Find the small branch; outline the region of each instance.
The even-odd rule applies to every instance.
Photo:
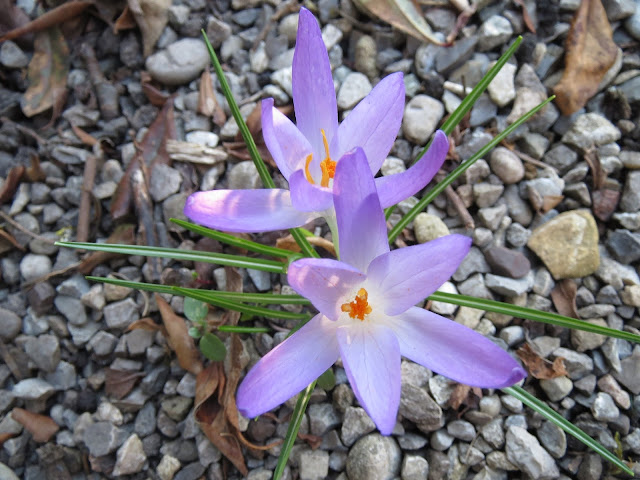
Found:
[[[92,191],[95,179],[96,171],[96,159],[93,155],[89,155],[85,164],[83,179],[83,185],[79,210],[78,222],[76,235],[78,242],[87,242],[89,237],[90,223],[90,218],[92,199]]]
[[[21,225],[14,220],[7,214],[0,210],[0,217],[15,228],[37,240],[52,245],[56,243],[56,241],[42,236],[32,232]]]
[[[116,87],[106,80],[100,68],[93,48],[88,43],[83,43],[80,48],[80,54],[86,65],[89,72],[89,76],[95,90],[101,113],[105,120],[110,120],[119,116],[119,95]]]

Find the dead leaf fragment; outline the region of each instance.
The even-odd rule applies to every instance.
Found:
[[[69,50],[62,34],[58,28],[54,27],[46,31],[37,33],[34,44],[34,53],[28,67],[29,86],[21,101],[22,111],[28,118],[52,108],[52,122],[60,115],[66,99],[66,93],[67,77],[69,69]]]
[[[562,79],[554,88],[554,92],[557,96],[556,103],[564,115],[569,115],[581,109],[597,91],[599,84],[606,73],[615,61],[617,54],[617,47],[612,38],[612,30],[607,18],[606,12],[600,0],[582,0],[581,4],[574,17],[566,42],[565,70]]]
[[[565,279],[558,282],[551,292],[551,297],[556,309],[561,315],[578,319],[579,317],[577,310],[576,302],[577,284],[571,279]]]
[[[141,372],[122,370],[107,368],[105,371],[105,392],[109,395],[119,400],[125,397],[133,388],[138,381],[146,375]]]
[[[593,206],[592,208],[595,216],[602,221],[608,221],[616,210],[620,197],[620,191],[608,188],[603,188],[603,189],[592,192],[592,200]]]
[[[286,236],[277,240],[275,246],[278,248],[289,250],[293,252],[302,252],[299,246],[291,234]],[[321,247],[335,257],[336,256],[335,247],[332,242],[321,237],[311,236],[313,237],[307,237],[307,240],[311,245]]]
[[[25,171],[25,166],[19,165],[11,168],[8,173],[7,176],[0,189],[0,205],[5,203],[12,199],[16,190],[18,187]]]
[[[168,21],[168,8],[172,5],[172,0],[128,0],[128,6],[135,19],[142,34],[143,42],[143,51],[144,57],[149,56],[153,51],[155,45]]]
[[[477,408],[479,401],[482,397],[482,390],[477,387],[470,387],[470,386],[458,383],[454,388],[448,403],[454,410],[458,410],[462,406],[464,406],[462,413],[470,408]]]
[[[564,359],[561,357],[557,357],[552,363],[538,355],[528,343],[527,343],[516,351],[518,356],[524,364],[527,369],[532,376],[538,379],[551,379],[566,375],[568,374],[564,365]]]
[[[19,408],[13,408],[11,415],[14,420],[23,425],[26,430],[30,432],[34,440],[39,443],[45,443],[49,441],[53,435],[55,435],[59,429],[59,427],[54,420],[47,416],[35,413]]]
[[[185,370],[196,375],[202,371],[203,367],[200,358],[200,353],[195,344],[193,338],[189,335],[187,326],[185,320],[181,317],[174,313],[170,306],[160,295],[156,294],[155,296],[162,319],[168,335],[167,340],[171,348],[175,352],[180,366]]]
[[[444,45],[434,35],[429,25],[426,21],[422,13],[419,5],[413,0],[354,0],[355,5],[360,8],[372,16],[380,19],[405,33],[410,35],[419,40],[424,41],[438,45]]]
[[[226,116],[224,111],[218,103],[213,87],[212,78],[209,69],[205,69],[201,75],[198,102],[198,112],[205,116],[211,117],[215,124],[221,127],[226,123]]]

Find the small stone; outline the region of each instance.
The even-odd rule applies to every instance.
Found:
[[[418,214],[414,220],[414,231],[418,243],[424,243],[450,234],[449,230],[443,221],[437,216],[422,212]]]
[[[124,330],[131,324],[139,319],[138,307],[133,299],[127,297],[127,299],[107,305],[104,309],[104,317],[108,328],[115,329]]]
[[[594,146],[599,146],[617,141],[621,135],[620,130],[604,117],[596,113],[587,113],[579,115],[570,128],[562,138],[562,142],[574,146],[583,151],[585,151]]]
[[[206,47],[203,42],[198,39],[192,38],[184,38],[168,46],[167,49],[155,53],[148,57],[145,64],[146,68],[154,79],[166,85],[180,85],[185,84],[198,77],[205,67],[207,67],[210,61],[209,55]]]
[[[257,169],[252,161],[243,161],[234,166],[228,174],[229,178],[229,188],[236,190],[260,188],[262,184]]]
[[[427,433],[441,428],[444,424],[444,420],[442,410],[438,404],[434,401],[424,388],[420,388],[412,385],[404,384],[401,387],[402,392],[399,409],[399,413],[404,417],[415,423],[420,430]]]
[[[137,435],[133,433],[118,450],[116,463],[113,472],[113,476],[128,475],[141,471],[147,459],[142,443]]]
[[[47,372],[51,372],[55,370],[60,360],[60,345],[57,337],[53,335],[42,335],[36,338],[30,337],[26,342],[24,347],[27,354],[40,370]]]
[[[636,233],[632,233],[627,230],[619,229],[609,233],[606,244],[609,250],[615,259],[624,264],[630,264],[640,259],[640,234]]]
[[[19,46],[10,40],[6,40],[0,48],[0,64],[8,68],[17,69],[26,67],[29,63],[29,57],[21,50]]]
[[[85,308],[81,301],[75,298],[63,295],[59,295],[55,297],[54,303],[59,312],[63,314],[70,324],[77,326],[81,326],[87,323],[87,318]]]
[[[480,217],[481,224],[490,230],[493,231],[497,230],[506,214],[507,214],[507,206],[503,204],[493,207],[488,207],[479,209],[478,214],[479,219]]]
[[[530,272],[531,268],[529,260],[520,252],[500,246],[493,246],[483,252],[492,272],[496,274],[513,278],[522,278]]]
[[[391,480],[397,476],[400,470],[401,452],[393,437],[384,436],[377,434],[370,434],[360,439],[350,450],[347,459],[346,471],[349,478],[356,479],[381,480]]]
[[[640,285],[629,285],[624,287],[624,288],[620,295],[620,298],[624,304],[629,306],[640,307]]]
[[[523,162],[510,150],[504,147],[496,147],[491,153],[489,163],[493,172],[506,184],[513,184],[518,182],[523,179],[525,172]]]
[[[598,348],[603,345],[607,338],[607,336],[576,329],[571,329],[571,339],[572,343],[578,352],[582,352]],[[593,318],[588,320],[584,320],[588,323],[604,327],[608,327],[607,322],[600,318]]]
[[[453,315],[457,311],[458,307],[457,305],[445,302],[432,301],[430,310],[441,315]],[[447,281],[439,287],[437,291],[447,293],[456,294],[458,293],[457,289],[453,283]]]
[[[503,44],[510,39],[513,33],[513,29],[510,22],[505,17],[498,15],[493,15],[484,22],[478,31],[478,49],[481,51],[486,51]]]
[[[341,438],[344,445],[349,447],[355,443],[359,438],[375,430],[376,426],[366,412],[362,408],[354,407],[348,407],[345,412],[341,429]]]
[[[299,469],[299,476],[300,480],[321,480],[327,478],[329,467],[329,453],[319,449],[317,450],[305,450],[301,452],[298,459]]]
[[[598,230],[594,219],[588,211],[579,210],[562,213],[534,230],[527,244],[542,260],[556,279],[569,278],[580,278],[594,273],[598,268],[600,261],[598,246]]]
[[[607,422],[616,420],[620,413],[618,408],[615,404],[613,398],[607,393],[603,392],[599,392],[596,396],[591,408],[591,412],[596,420]]]
[[[336,411],[331,404],[314,404],[309,407],[308,411],[310,430],[313,435],[321,436],[330,430],[340,425],[340,418]]]
[[[545,392],[550,401],[556,402],[561,400],[569,394],[573,388],[573,383],[567,376],[561,376],[550,379],[540,379],[540,385]]]
[[[420,145],[424,145],[436,129],[438,123],[444,115],[444,105],[439,101],[426,95],[419,94],[412,98],[405,107],[402,125],[403,132],[406,138],[416,144]]]
[[[621,367],[619,372],[614,371],[612,373],[615,379],[632,393],[635,395],[640,395],[640,348],[636,347],[631,355],[621,360]]]
[[[542,445],[553,457],[558,459],[563,457],[565,455],[567,447],[566,435],[562,429],[549,421],[544,421],[536,433],[539,440]]]
[[[521,67],[515,78],[516,90],[516,96],[512,110],[506,121],[510,124],[544,101],[547,96],[547,92],[537,75],[534,68],[530,65],[525,63]],[[547,131],[550,126],[554,123],[559,115],[556,106],[549,104],[533,116],[527,123],[532,131]]]
[[[0,307],[0,338],[4,341],[11,341],[19,334],[22,329],[22,319],[12,311],[5,309]]]
[[[494,185],[486,182],[482,182],[473,185],[473,194],[474,200],[477,206],[482,208],[493,206],[505,189],[502,185]]]
[[[376,65],[377,47],[374,38],[368,35],[362,35],[358,40],[355,47],[355,69],[365,75],[370,79],[376,78],[378,72]]]
[[[161,408],[169,417],[177,422],[183,420],[191,408],[194,399],[178,396],[173,397],[168,397],[161,401]]]
[[[430,447],[438,451],[444,451],[448,449],[452,445],[454,441],[454,437],[448,433],[446,429],[441,429],[434,432],[433,433],[430,438]]]
[[[49,257],[45,255],[40,255],[29,253],[22,258],[20,265],[20,272],[23,279],[27,282],[33,281],[45,276],[52,270],[52,263]]]
[[[84,442],[92,456],[99,457],[106,455],[116,450],[127,438],[127,432],[113,425],[109,422],[97,422],[87,426],[83,435]]]
[[[420,456],[414,455],[405,455],[402,465],[401,472],[401,480],[423,480],[427,478],[429,473],[429,465],[426,459]]]
[[[455,438],[465,441],[471,442],[476,436],[476,431],[474,427],[470,422],[463,420],[454,420],[447,425],[447,432]]]
[[[553,360],[554,359],[561,356],[564,360],[564,364],[570,379],[577,380],[583,377],[592,371],[594,367],[593,360],[587,355],[583,353],[579,353],[566,348],[561,347],[556,349],[555,349],[551,355]]]
[[[348,75],[340,86],[337,97],[337,104],[340,109],[347,110],[355,107],[357,103],[364,98],[371,92],[372,88],[370,81],[364,74],[357,72],[353,72]]]
[[[637,212],[640,208],[640,170],[628,172],[619,207],[624,212]]]
[[[559,471],[555,461],[540,444],[537,439],[523,428],[515,426],[510,426],[507,431],[506,440],[506,452],[508,460],[519,468],[531,477],[541,480],[548,479],[553,479],[559,477]]]
[[[178,192],[182,181],[182,177],[179,171],[164,164],[160,163],[154,167],[151,171],[149,187],[149,192],[155,202],[161,202],[173,194]]]
[[[487,87],[488,92],[491,99],[494,103],[500,107],[503,107],[509,104],[515,98],[516,94],[514,79],[517,66],[507,62],[502,68]],[[492,62],[489,66],[490,68],[494,66],[496,62]],[[505,147],[499,147],[493,150],[495,151],[499,149]]]
[[[156,471],[161,480],[173,480],[175,474],[181,468],[181,464],[179,460],[174,457],[170,455],[164,455],[157,466]]]
[[[515,279],[497,275],[489,274],[485,274],[485,285],[491,290],[501,295],[509,297],[516,297],[530,291],[533,285],[533,275],[530,271],[529,275],[519,279]]]

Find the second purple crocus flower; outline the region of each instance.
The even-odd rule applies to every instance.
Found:
[[[480,334],[462,325],[414,305],[437,290],[456,270],[470,249],[471,239],[461,235],[449,235],[424,244],[390,251],[387,239],[385,219],[372,174],[362,148],[345,156],[337,166],[332,193],[340,236],[340,261],[325,259],[301,259],[291,264],[288,274],[289,283],[296,291],[310,300],[320,313],[294,334],[262,358],[249,372],[241,384],[237,394],[237,405],[242,414],[251,418],[271,410],[299,392],[341,358],[350,383],[358,400],[383,434],[390,434],[394,428],[400,399],[400,363],[403,356],[453,380],[472,386],[495,388],[510,386],[525,377],[525,371],[508,353]]]
[[[265,142],[280,171],[289,183],[290,189],[218,190],[195,193],[188,198],[184,209],[185,215],[197,223],[216,229],[241,232],[258,232],[284,229],[301,226],[317,217],[325,217],[331,228],[335,231],[335,215],[332,192],[336,166],[346,152],[356,147],[363,148],[371,174],[376,174],[390,151],[400,127],[404,108],[405,92],[402,73],[388,75],[339,123],[334,85],[328,56],[317,21],[309,11],[303,8],[300,12],[297,38],[292,70],[292,88],[296,121],[295,125],[273,105],[273,99],[264,100],[262,106],[262,125]],[[448,140],[443,132],[437,131],[429,150],[415,165],[405,172],[375,179],[383,208],[394,205],[424,188],[437,172],[444,161],[448,150]]]

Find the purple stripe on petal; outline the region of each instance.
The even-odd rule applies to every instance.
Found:
[[[455,381],[471,386],[486,388],[502,388],[515,384],[526,376],[526,372],[513,357],[501,348],[482,335],[454,321],[417,307],[413,307],[404,313],[390,319],[389,325],[397,336],[401,352],[403,356]]]
[[[345,295],[353,292],[354,288],[365,280],[365,275],[351,266],[337,260],[325,259],[303,259],[293,262],[288,268],[288,281],[293,289],[310,300],[317,309],[331,320],[337,320],[341,312],[341,304],[351,300],[344,300]]]
[[[258,189],[254,190],[215,190],[203,192],[197,192],[189,196],[185,204],[184,214],[194,222],[211,228],[235,232],[259,232],[285,229],[302,226],[320,215],[316,212],[302,212],[294,208],[291,203],[289,191],[280,189]]]
[[[304,168],[306,156],[312,152],[311,146],[307,140],[289,118],[288,118],[273,106],[273,99],[269,98],[262,101],[262,126],[263,136],[266,145],[273,158],[284,177],[288,180],[291,174],[297,169]]]
[[[424,188],[433,178],[443,164],[447,154],[449,146],[448,140],[446,134],[440,130],[438,130],[428,151],[422,156],[418,162],[404,172],[388,176],[379,177],[375,179],[382,207],[386,208],[402,201]]]
[[[386,302],[385,314],[390,315],[396,315],[403,312],[434,292],[454,273],[469,251],[472,243],[471,238],[458,234],[454,234],[438,238],[427,243],[394,250],[373,260],[366,273],[370,281],[379,286],[379,290],[385,292]]]
[[[328,141],[332,139],[338,126],[336,96],[327,50],[322,39],[321,32],[316,19],[309,10],[301,7],[299,16],[297,37],[293,61],[292,80],[292,90],[297,126],[312,145],[314,156],[324,158],[325,154],[321,132],[324,128]]]
[[[396,138],[401,125],[404,110],[405,92],[402,73],[394,73],[382,79],[375,87],[346,117],[339,126],[338,131],[331,143],[331,152],[335,159],[339,158],[348,151],[358,146],[363,149],[373,174],[377,173],[388,154]]]
[[[384,213],[380,205],[372,174],[362,149],[357,149],[344,155],[337,164],[333,187],[335,208],[339,235],[339,248],[341,260],[366,273],[370,262],[376,257],[389,251]]]
[[[270,410],[281,404],[298,393],[322,374],[337,360],[339,352],[335,332],[337,324],[318,314],[298,331],[267,354],[250,370],[238,388],[236,399],[238,409],[246,418],[253,418]]]
[[[398,341],[393,332],[387,327],[377,324],[373,324],[366,321],[337,328],[337,337],[343,364],[352,388],[358,400],[383,435],[390,435],[395,425],[400,399],[400,384],[401,378],[400,363],[401,359]]]
[[[289,180],[289,184],[291,195],[291,202],[296,208],[302,211],[323,211],[332,207],[333,203],[333,196],[331,190],[315,185],[311,185],[306,178],[303,170],[298,170],[291,175]]]

